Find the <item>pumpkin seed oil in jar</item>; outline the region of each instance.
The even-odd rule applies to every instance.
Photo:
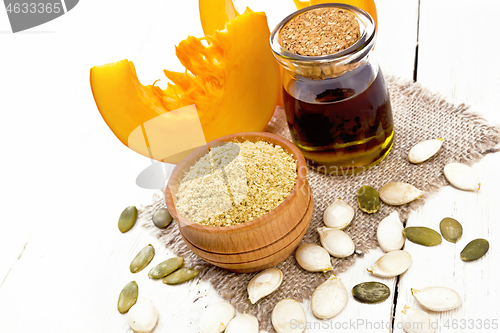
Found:
[[[304,8],[286,17],[271,33],[271,47],[276,59],[283,69],[282,74],[284,107],[292,140],[300,148],[310,167],[326,174],[346,175],[363,171],[380,162],[389,152],[393,144],[394,130],[391,105],[388,90],[381,70],[373,55],[373,49],[376,38],[376,27],[374,19],[366,12],[351,5],[336,3],[325,3]]]
[[[329,80],[290,80],[287,87],[283,87],[284,106],[291,135],[293,141],[301,150],[312,168],[325,173],[335,173],[339,172],[348,173],[361,171],[377,163],[385,157],[392,146],[394,133],[391,105],[387,88],[382,74],[379,70],[374,80],[370,82],[372,75],[372,68],[364,67],[358,69],[357,73]]]

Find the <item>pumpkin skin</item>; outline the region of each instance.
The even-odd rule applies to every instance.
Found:
[[[270,34],[265,14],[260,12],[255,13],[248,9],[247,11],[226,24],[226,29],[202,38],[189,37],[179,43],[176,49],[176,55],[187,71],[182,73],[165,70],[165,74],[173,83],[163,90],[153,84],[144,86],[138,80],[133,63],[125,60],[110,64],[92,67],[90,75],[90,81],[95,102],[104,120],[120,141],[136,152],[159,161],[177,164],[195,148],[219,137],[240,132],[263,130],[273,115],[277,100],[280,76],[278,65],[273,56],[269,44]],[[203,137],[200,144],[200,133],[197,123],[201,124]],[[141,129],[146,132],[140,143]],[[165,141],[170,141],[167,145],[175,150],[165,148]],[[172,131],[180,136],[171,135]],[[162,145],[162,149],[154,148]],[[196,112],[192,113],[195,105]]]

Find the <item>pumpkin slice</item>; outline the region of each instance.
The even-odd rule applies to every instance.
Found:
[[[247,9],[245,13],[228,22],[225,30],[216,32],[212,35],[201,38],[189,37],[176,47],[176,54],[187,71],[180,73],[164,70],[165,74],[172,82],[164,91],[153,84],[145,86],[139,82],[133,63],[125,60],[107,65],[92,67],[90,77],[90,81],[95,101],[102,116],[115,135],[128,147],[145,156],[164,162],[177,163],[196,147],[222,136],[245,131],[262,131],[273,115],[278,94],[279,80],[279,70],[269,45],[269,30],[265,13],[255,13]]]
[[[225,24],[235,17],[239,15],[232,0],[199,0],[199,5],[200,19],[205,35],[213,34],[216,30],[222,30],[225,28]],[[283,107],[283,93],[281,79],[281,70],[280,72],[280,76],[278,92],[277,105]]]
[[[205,35],[211,35],[215,33],[215,31],[222,30],[225,28],[225,24],[233,19],[239,15],[236,9],[232,0],[199,0],[199,5],[200,19],[202,26]]]
[[[311,5],[310,1],[308,0],[303,0],[305,1],[299,0],[293,0],[297,8],[297,10],[299,10],[306,7]]]
[[[373,18],[377,25],[377,13],[374,0],[293,0],[298,10],[299,10],[308,6],[313,5],[324,3],[342,3],[354,6],[362,9],[369,13]]]

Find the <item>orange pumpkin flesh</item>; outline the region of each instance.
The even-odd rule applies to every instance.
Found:
[[[206,35],[211,35],[215,33],[215,31],[222,30],[225,28],[225,24],[233,19],[239,15],[236,9],[232,0],[199,0],[199,5],[200,19],[205,36]]]
[[[238,15],[232,0],[199,0],[200,19],[205,35],[213,34],[215,31],[224,29],[227,22]],[[280,78],[278,86],[278,95],[276,105],[283,107],[283,100],[281,78],[281,70],[280,72]]]
[[[96,104],[104,120],[116,136],[126,145],[128,144],[128,136],[133,130],[145,122],[163,113],[165,109],[159,96],[161,96],[161,89],[152,85],[143,86],[139,81],[133,63],[127,60],[122,60],[117,62],[100,66],[95,66],[91,69],[90,76],[91,87]]]
[[[377,13],[375,5],[374,0],[293,0],[295,4],[297,9],[299,10],[308,6],[313,5],[324,3],[342,3],[351,5],[362,9],[368,12],[373,18],[377,25]]]
[[[263,130],[273,114],[278,91],[279,73],[279,68],[271,52],[268,40],[270,35],[265,14],[247,11],[226,25],[227,31],[216,31],[214,35],[203,38],[197,38],[191,37],[180,43],[176,50],[178,58],[190,73],[178,73],[165,71],[166,76],[175,84],[177,88],[182,87],[182,91],[172,90],[172,94],[179,94],[186,105],[195,100],[200,113],[201,122],[208,140],[217,138],[221,132],[237,133],[242,131]],[[210,122],[210,128],[205,129],[205,124]],[[208,47],[203,46],[203,41],[209,43]]]
[[[177,57],[186,68],[186,72],[180,73],[165,70],[165,75],[173,82],[164,90],[152,85],[143,86],[138,80],[133,64],[126,60],[92,68],[90,78],[92,90],[96,104],[102,116],[115,135],[126,145],[140,154],[165,162],[177,163],[200,143],[199,122],[206,142],[225,135],[247,131],[262,131],[270,120],[275,109],[280,79],[278,65],[272,55],[269,44],[270,35],[265,13],[255,13],[247,9],[245,13],[228,22],[225,30],[216,32],[211,36],[200,38],[189,37],[178,45],[176,49]],[[140,143],[140,134],[144,132],[144,137]],[[184,153],[178,151],[181,144]],[[192,105],[196,106],[194,114]]]

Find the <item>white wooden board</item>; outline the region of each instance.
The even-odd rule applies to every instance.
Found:
[[[464,235],[456,245],[445,241],[440,245],[433,248],[427,248],[407,242],[406,248],[413,256],[414,262],[409,271],[403,275],[400,281],[396,315],[396,332],[402,332],[399,321],[402,308],[405,304],[421,309],[411,294],[410,289],[436,285],[449,286],[462,296],[463,305],[456,310],[440,313],[429,312],[433,325],[439,327],[435,332],[493,332],[499,330],[500,310],[493,302],[500,297],[498,286],[495,282],[499,272],[498,265],[500,253],[494,244],[498,242],[497,208],[500,197],[497,190],[500,184],[496,171],[500,158],[497,153],[488,157],[473,167],[481,177],[481,190],[477,193],[464,192],[448,186],[428,200],[422,208],[409,216],[408,225],[430,227],[438,231],[441,219],[448,216],[456,218],[464,226]],[[464,1],[439,1],[421,0],[418,69],[418,81],[434,91],[439,92],[453,103],[465,103],[483,114],[491,122],[498,123],[500,119],[498,108],[500,101],[500,67],[496,60],[500,55],[498,44],[489,39],[497,27],[495,14],[500,8],[498,1],[485,1],[478,5],[472,5]],[[491,242],[490,252],[481,260],[466,263],[461,260],[459,254],[468,242],[476,238],[485,238]]]
[[[125,317],[116,312],[117,296],[123,285],[132,279],[138,279],[141,298],[151,298],[160,310],[160,320],[156,332],[196,332],[200,313],[206,305],[219,300],[214,290],[204,283],[171,287],[147,279],[145,271],[133,276],[128,270],[128,264],[137,251],[151,242],[157,251],[153,264],[171,255],[155,238],[139,227],[124,235],[118,232],[115,221],[124,206],[149,202],[153,191],[137,189],[134,178],[151,163],[122,145],[102,121],[90,93],[88,73],[91,66],[126,58],[135,62],[140,79],[145,83],[162,77],[162,68],[182,70],[174,55],[174,45],[188,35],[202,36],[196,1],[103,1],[86,0],[67,16],[38,28],[40,33],[0,34],[1,47],[17,52],[1,54],[0,106],[7,126],[0,134],[5,146],[4,155],[9,161],[2,166],[2,185],[9,196],[7,213],[0,223],[0,332],[111,332],[128,330]],[[436,227],[442,217],[453,216],[464,224],[464,238],[456,245],[445,242],[438,247],[429,249],[412,244],[407,245],[415,263],[400,281],[396,316],[405,303],[417,306],[409,292],[410,287],[421,287],[432,284],[446,284],[455,288],[464,297],[464,305],[455,311],[431,317],[444,325],[446,319],[471,320],[499,319],[499,310],[492,302],[500,297],[497,285],[499,254],[495,247],[497,228],[495,209],[499,200],[497,171],[500,159],[499,155],[490,155],[475,167],[481,176],[483,186],[478,194],[461,192],[450,187],[433,196],[423,208],[409,216],[409,224]],[[420,0],[420,16],[418,81],[458,103],[465,102],[482,112],[493,122],[499,122],[500,80],[499,50],[495,40],[497,2],[490,0],[478,5],[462,1],[440,1]],[[384,73],[413,78],[418,1],[378,0],[379,36],[375,50]],[[347,307],[332,323],[335,331],[390,332],[374,323],[392,320],[392,302],[388,301],[374,306],[359,304],[351,298]],[[458,254],[467,241],[475,237],[487,237],[493,245],[484,260],[472,263],[461,263]],[[365,269],[383,252],[373,251],[346,272],[339,275],[348,289],[361,281],[374,280]],[[283,16],[294,10],[289,1],[257,1],[255,10],[266,9],[271,26],[279,21],[283,3]],[[335,329],[335,324],[364,319],[365,327]],[[0,14],[0,30],[8,30],[6,15]],[[475,320],[475,328],[464,332],[494,332],[490,329],[479,329]],[[461,330],[442,327],[442,332],[457,332]],[[394,291],[394,279],[385,281]],[[314,320],[305,302],[308,318]],[[330,331],[312,328],[311,332]]]

